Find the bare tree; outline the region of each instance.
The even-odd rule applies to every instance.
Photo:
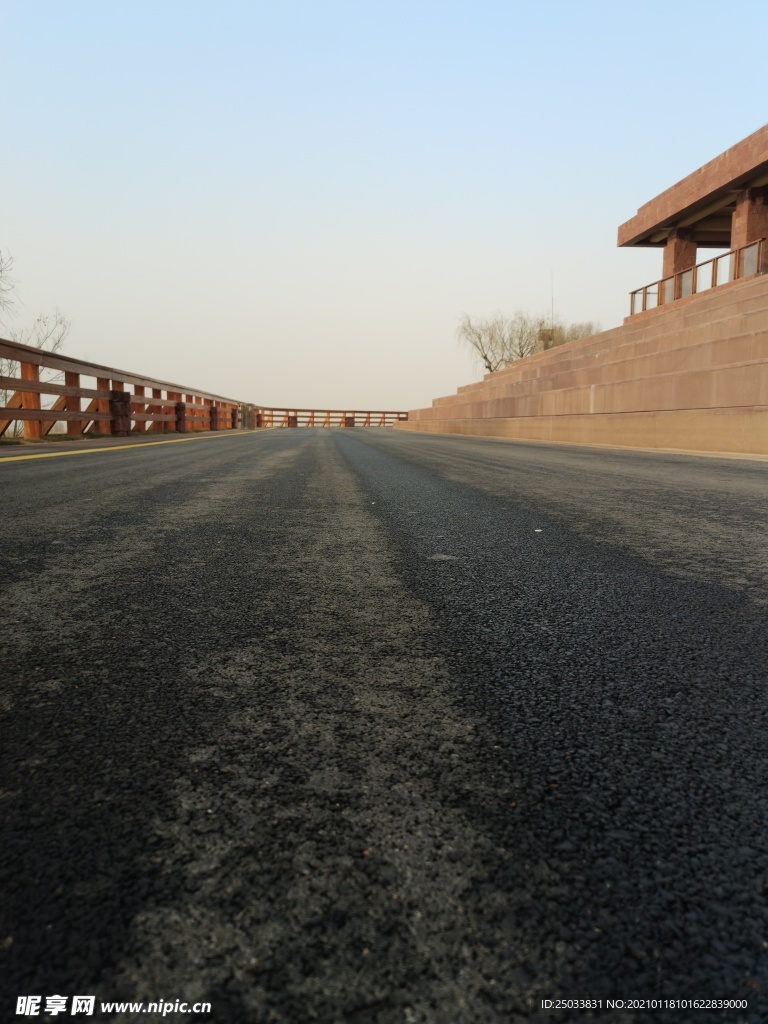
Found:
[[[468,314],[464,314],[457,329],[457,337],[460,343],[464,343],[472,349],[477,357],[481,360],[488,372],[495,372],[503,363],[505,354],[495,347],[495,342],[488,328],[486,320],[477,319],[473,321]]]
[[[31,327],[11,330],[9,338],[19,343],[32,346],[52,352],[58,351],[63,345],[71,328],[71,322],[57,309],[53,315],[40,314]],[[14,257],[8,253],[0,250],[0,324],[5,323],[8,316],[14,312],[17,304],[16,294],[17,290],[16,281],[13,275]]]
[[[600,328],[598,324],[590,322],[565,325],[559,321],[549,322],[534,318],[518,310],[509,317],[498,312],[490,317],[473,319],[465,314],[460,320],[457,335],[459,342],[468,346],[482,362],[488,372],[494,372],[530,355],[598,332]]]
[[[591,337],[601,331],[601,326],[598,322],[588,321],[586,322],[578,322],[567,325],[557,324],[555,329],[557,339],[555,344],[562,344],[585,337]],[[562,341],[558,340],[562,336]]]
[[[15,299],[16,283],[12,273],[14,259],[11,255],[0,250],[0,324],[5,322],[5,317],[12,312],[16,304]]]
[[[493,372],[540,349],[539,322],[517,310],[512,316],[506,316],[499,312],[490,317],[473,319],[465,314],[460,321],[457,331],[457,336],[460,342],[468,345],[476,354],[489,372]]]
[[[11,330],[11,340],[51,352],[57,352],[62,348],[71,328],[71,322],[57,309],[53,315],[40,314],[31,327]]]
[[[31,345],[39,349],[44,349],[49,352],[56,352],[60,350],[71,328],[71,323],[57,310],[53,316],[40,315],[31,328],[11,331],[11,339],[22,344]],[[9,358],[0,358],[0,377],[16,378],[20,370],[18,362]],[[62,379],[63,374],[40,367],[39,380],[47,382],[57,382]],[[7,406],[13,399],[14,392],[7,388],[0,388],[0,406]],[[9,433],[12,438],[22,435],[22,421],[16,420],[10,425]],[[43,408],[51,405],[51,399],[43,402]]]
[[[40,314],[31,327],[16,329],[9,331],[11,340],[51,352],[57,352],[63,347],[71,328],[71,322],[57,309],[53,315]],[[14,258],[0,251],[0,314],[7,314],[12,311],[16,304],[15,297],[16,286],[11,274]],[[0,361],[0,377],[17,378],[19,371],[18,361],[2,357]],[[7,406],[13,399],[14,392],[6,387],[0,387],[0,406]],[[61,374],[54,371],[47,371],[41,368],[40,379],[47,382],[55,381],[61,378]],[[19,436],[22,430],[22,423],[17,420],[11,426],[10,430],[13,437]]]
[[[518,360],[541,350],[539,335],[538,322],[520,311],[516,311],[511,317],[506,318],[504,328],[509,362]]]

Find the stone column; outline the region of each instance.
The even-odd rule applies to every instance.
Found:
[[[691,240],[689,231],[682,229],[672,229],[664,247],[663,267],[662,278],[667,278],[691,268],[696,264],[697,252],[696,242]]]
[[[768,190],[764,188],[757,189],[747,189],[739,194],[732,217],[731,236],[731,249],[737,249],[759,239],[768,237]]]

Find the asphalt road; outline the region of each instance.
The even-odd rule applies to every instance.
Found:
[[[768,1021],[768,530],[768,462],[520,444],[359,430],[263,432],[30,461],[0,462],[2,634],[0,1017],[14,1020],[17,996],[83,995],[102,1001],[210,1001],[212,1011],[163,1019],[270,1024],[515,1024],[526,1020],[661,1022]],[[542,999],[601,999],[603,1009],[539,1013]],[[665,1000],[748,1000],[747,1009],[670,1008]],[[659,1000],[660,1008],[610,1009],[607,1000]],[[161,1019],[127,1010],[114,1020]]]

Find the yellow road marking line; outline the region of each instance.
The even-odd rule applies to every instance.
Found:
[[[106,446],[93,448],[13,456],[0,456],[0,463],[68,456],[90,454],[147,447],[166,444],[215,439],[225,437],[246,436],[246,432],[238,432],[234,434],[224,434],[208,435],[204,437],[196,437],[180,438],[150,442],[135,442],[131,444]]]

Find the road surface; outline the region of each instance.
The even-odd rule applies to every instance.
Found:
[[[277,1024],[512,1024],[525,1021],[768,1021],[768,533],[765,520],[768,462],[500,442],[357,429],[266,431],[23,461],[5,461],[31,449],[3,448],[0,463],[2,506],[2,805],[0,944],[3,1020],[14,1016],[18,996],[96,995],[95,1019],[151,1020],[136,1010],[99,1014],[100,1001],[209,1001],[213,1009],[166,1019]],[[747,1000],[747,1009],[673,1008],[667,1000]],[[591,999],[602,1006],[541,1011],[542,999]],[[616,1013],[607,1000],[660,1000]]]

